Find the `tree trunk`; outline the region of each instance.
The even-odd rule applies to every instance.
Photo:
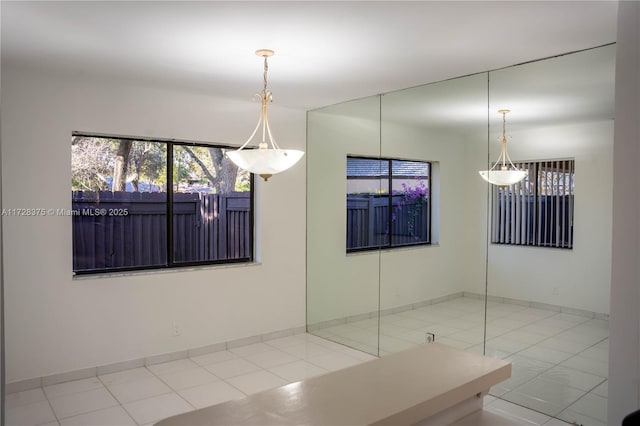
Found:
[[[216,174],[217,179],[214,183],[216,189],[216,193],[220,194],[224,194],[232,192],[235,190],[235,183],[237,178],[238,166],[227,158],[224,154],[224,150],[220,148],[209,148],[209,152]]]
[[[129,158],[132,145],[132,140],[121,140],[117,151],[113,174],[112,192],[121,191],[126,191],[126,180],[128,169]]]
[[[232,192],[235,190],[235,184],[237,177],[238,167],[224,155],[224,150],[221,148],[209,148],[208,150],[215,173],[215,175],[211,172],[203,162],[191,149],[185,146],[184,148],[191,156],[201,168],[203,172],[207,177],[215,189],[215,194],[224,194]]]

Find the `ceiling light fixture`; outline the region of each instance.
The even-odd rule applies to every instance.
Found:
[[[478,171],[483,179],[492,184],[502,186],[512,185],[524,179],[529,174],[525,171],[517,169],[511,160],[508,154],[507,149],[506,124],[506,114],[511,111],[507,109],[502,109],[497,111],[503,115],[503,122],[501,142],[501,152],[497,160],[489,170]],[[496,169],[499,164],[500,168]]]
[[[255,95],[261,102],[260,116],[257,124],[253,132],[249,138],[239,149],[227,152],[227,156],[239,167],[252,173],[258,174],[266,181],[274,174],[279,173],[288,169],[298,162],[304,154],[304,151],[289,149],[280,149],[272,135],[268,120],[268,103],[272,101],[272,95],[271,91],[267,89],[267,78],[268,66],[267,59],[274,54],[274,51],[266,49],[256,50],[255,54],[264,58],[263,90]],[[254,137],[260,128],[262,128],[262,134],[261,141],[257,149],[244,149]],[[266,142],[267,136],[271,146]]]

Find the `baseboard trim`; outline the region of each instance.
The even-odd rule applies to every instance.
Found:
[[[462,297],[464,292],[457,292],[448,295],[409,304],[386,308],[379,311],[381,317],[415,309],[442,302],[455,299],[455,298]],[[345,317],[308,324],[307,325],[307,331],[311,332],[340,325],[378,317],[378,311],[371,311],[363,313]]]
[[[487,300],[492,302],[513,304],[562,313],[572,314],[594,319],[609,320],[609,314],[593,312],[591,311],[531,301],[487,295]],[[485,295],[471,292],[461,291],[437,298],[425,300],[410,304],[387,308],[380,310],[379,315],[382,317],[447,301],[460,297],[466,297],[476,299],[484,300]],[[307,331],[311,333],[327,328],[378,317],[378,311],[371,311],[355,315],[318,322],[307,325]]]
[[[488,295],[486,300],[495,302],[513,304],[562,313],[566,313],[594,319],[609,320],[609,314],[568,307],[557,305],[511,298]],[[469,292],[462,292],[464,297],[468,297],[478,299],[483,299],[485,295]]]

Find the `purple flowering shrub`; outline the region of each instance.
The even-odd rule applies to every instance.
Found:
[[[400,197],[398,201],[394,203],[394,206],[391,217],[393,223],[401,219],[406,221],[407,233],[416,240],[420,240],[420,236],[416,234],[416,222],[422,211],[422,207],[426,205],[429,194],[429,190],[426,186],[425,181],[419,180],[415,186],[411,186],[406,183],[402,183],[402,190],[393,190],[392,196],[395,198]]]

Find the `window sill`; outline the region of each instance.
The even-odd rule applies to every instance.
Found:
[[[439,247],[439,245],[436,241],[432,243],[428,244],[419,244],[403,246],[398,246],[391,248],[386,248],[388,247],[383,248],[380,250],[381,252],[390,253],[402,251],[410,251],[418,249],[427,249],[431,247]]]
[[[491,242],[491,247],[505,247],[503,248],[512,247],[516,247],[534,249],[554,250],[559,251],[571,252],[574,250],[574,246],[570,247],[543,246],[537,245],[514,244],[500,243],[495,243]]]
[[[210,265],[205,265],[165,268],[140,270],[128,271],[87,274],[74,274],[72,279],[80,281],[85,280],[123,277],[145,275],[172,274],[198,271],[215,270],[259,266],[263,264],[258,261],[251,261],[253,262],[234,263]]]
[[[389,253],[405,251],[411,251],[419,249],[427,249],[431,247],[439,247],[439,243],[436,242],[428,244],[420,244],[403,246],[389,247],[367,250],[362,250],[350,252],[345,253],[346,257],[366,255],[370,255],[380,253]]]

